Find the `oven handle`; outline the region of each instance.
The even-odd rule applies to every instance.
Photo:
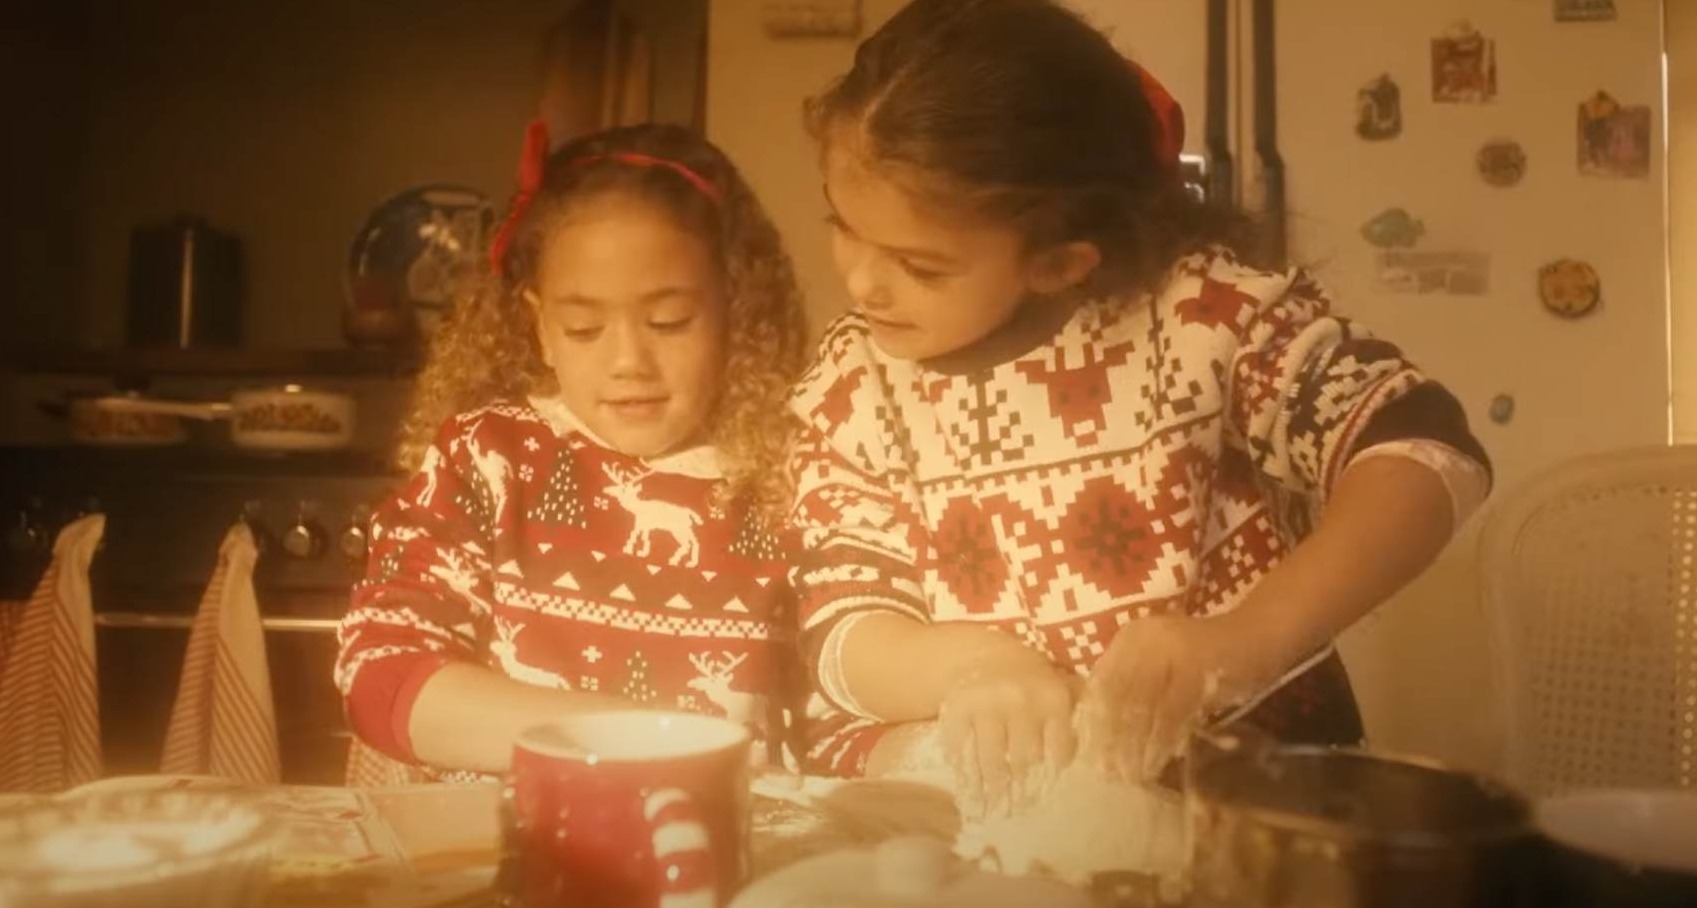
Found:
[[[98,612],[93,616],[96,626],[126,628],[185,629],[192,627],[194,616],[153,614],[126,612]],[[336,631],[340,623],[337,619],[290,617],[261,617],[262,628],[266,631],[332,633]]]

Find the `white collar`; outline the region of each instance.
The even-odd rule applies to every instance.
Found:
[[[724,475],[717,449],[708,443],[669,453],[657,458],[640,458],[653,471],[709,480],[722,479]],[[619,450],[596,436],[561,398],[532,395],[528,399],[531,406],[550,426],[559,435],[578,434],[610,452]]]

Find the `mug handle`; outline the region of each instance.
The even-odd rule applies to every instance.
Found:
[[[716,908],[717,880],[710,839],[694,799],[681,788],[664,788],[649,792],[644,799],[644,816],[649,826],[656,870],[659,875],[659,908]]]

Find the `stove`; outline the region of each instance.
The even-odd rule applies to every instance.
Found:
[[[368,455],[342,453],[270,455],[154,449],[0,448],[0,599],[26,599],[46,567],[58,529],[83,514],[99,511],[108,518],[102,544],[90,569],[100,684],[102,740],[107,774],[156,772],[190,623],[216,563],[220,543],[235,521],[246,521],[260,545],[254,584],[264,624],[285,783],[340,784],[348,736],[330,675],[335,653],[334,632],[353,583],[363,576],[369,514],[403,478]]]

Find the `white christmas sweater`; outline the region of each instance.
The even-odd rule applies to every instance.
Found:
[[[1002,331],[960,355],[922,363],[892,359],[877,348],[862,317],[848,314],[832,326],[791,404],[804,425],[793,462],[800,550],[793,575],[802,627],[801,646],[815,677],[810,761],[817,771],[856,775],[884,727],[856,703],[839,670],[840,644],[857,617],[884,610],[927,622],[973,622],[1010,632],[1060,666],[1086,674],[1120,628],[1137,617],[1177,613],[1202,616],[1230,609],[1283,557],[1354,453],[1406,439],[1431,439],[1483,477],[1485,459],[1457,402],[1386,344],[1330,313],[1328,296],[1306,272],[1260,273],[1217,251],[1182,259],[1157,295],[1087,303],[1045,325],[1033,306]],[[1328,698],[1349,698],[1347,683],[1336,670],[1290,700],[1295,724],[1321,716]]]

